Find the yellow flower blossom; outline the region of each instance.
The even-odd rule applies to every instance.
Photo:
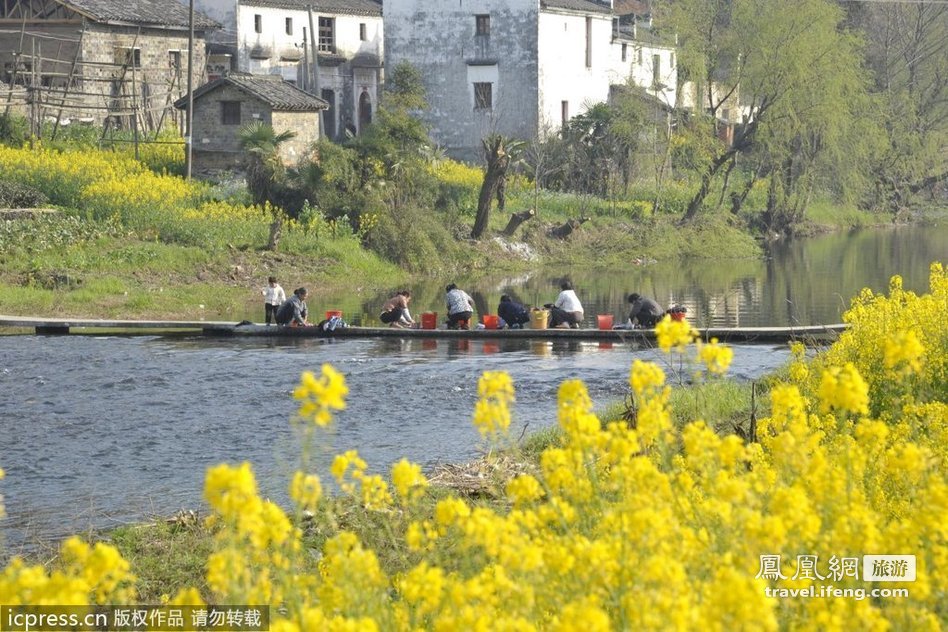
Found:
[[[290,484],[289,493],[292,500],[302,509],[314,511],[322,496],[322,489],[321,482],[318,476],[311,474],[305,474],[301,471],[296,471]]]
[[[661,321],[656,325],[655,330],[657,341],[660,349],[669,354],[673,348],[682,353],[685,347],[695,341],[698,335],[696,330],[686,321],[681,321],[673,320],[669,315],[665,315]]]
[[[820,406],[823,413],[833,409],[856,414],[868,414],[868,386],[852,363],[848,363],[843,367],[831,367],[823,373],[819,389]]]
[[[412,502],[418,499],[428,486],[428,481],[422,472],[421,467],[417,464],[412,463],[405,459],[402,459],[392,466],[391,476],[393,485],[400,498],[403,502]]]
[[[721,375],[727,372],[733,358],[733,349],[719,344],[717,338],[712,338],[709,344],[700,345],[699,356],[700,359],[712,374]]]
[[[514,390],[512,380],[507,372],[499,371],[485,371],[478,382],[478,391],[479,399],[475,406],[473,423],[483,437],[495,438],[507,434],[511,421],[509,406],[514,400]]]
[[[293,395],[295,399],[301,402],[299,407],[298,414],[301,419],[312,421],[315,425],[323,427],[328,426],[332,421],[332,410],[344,410],[346,406],[345,399],[348,392],[344,376],[327,363],[322,365],[321,374],[318,378],[311,372],[307,371],[302,374],[300,383],[294,391]]]
[[[886,368],[891,369],[899,368],[901,373],[906,374],[917,373],[921,371],[921,362],[924,349],[915,331],[910,330],[898,332],[885,341],[884,356],[884,363]]]
[[[543,495],[543,490],[536,478],[528,474],[523,474],[515,477],[509,481],[506,488],[506,492],[509,498],[517,505],[534,502]]]

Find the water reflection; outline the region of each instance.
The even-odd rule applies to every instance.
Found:
[[[866,286],[876,292],[886,291],[891,275],[902,275],[906,289],[922,292],[928,289],[928,267],[933,260],[948,261],[948,224],[940,226],[914,226],[835,233],[772,245],[765,259],[696,260],[638,265],[631,263],[622,271],[575,267],[533,271],[525,274],[488,276],[476,279],[431,279],[412,284],[412,313],[418,319],[423,311],[438,312],[439,320],[444,320],[443,289],[446,282],[456,282],[474,298],[479,314],[495,314],[500,295],[505,293],[531,307],[554,301],[559,291],[559,284],[567,275],[574,284],[586,310],[586,327],[597,327],[597,315],[612,315],[617,324],[628,316],[625,298],[631,290],[653,298],[666,307],[678,304],[688,308],[688,320],[697,326],[782,326],[838,323],[851,298]],[[388,293],[368,296],[340,295],[314,298],[321,308],[342,308],[349,323],[378,325],[377,312]]]

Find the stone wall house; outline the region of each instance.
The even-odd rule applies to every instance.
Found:
[[[301,90],[278,76],[256,76],[244,73],[231,73],[198,88],[193,94],[194,110],[192,120],[193,133],[192,168],[198,172],[211,172],[243,168],[245,153],[240,146],[239,133],[242,127],[250,122],[257,121],[270,125],[278,135],[285,131],[292,131],[296,136],[280,145],[282,159],[288,164],[296,163],[320,137],[318,117],[328,106],[326,102]],[[187,109],[187,100],[186,96],[175,103],[176,108]]]
[[[493,132],[528,140],[543,136],[596,103],[608,101],[611,86],[641,80],[635,72],[639,57],[650,71],[645,88],[667,91],[663,99],[673,103],[677,77],[672,48],[658,50],[655,43],[640,42],[622,33],[611,0],[471,0],[432,5],[426,0],[385,0],[385,64],[390,67],[406,60],[419,70],[426,83],[429,108],[422,115],[431,128],[432,137],[454,158],[481,161],[481,139]]]
[[[322,118],[325,136],[336,139],[343,137],[346,131],[358,133],[372,120],[378,101],[382,76],[383,41],[382,4],[374,0],[239,0],[237,7],[237,70],[261,75],[275,74],[322,98],[330,105]],[[312,9],[312,27],[315,31],[317,53],[317,79],[313,74],[312,38],[309,9]]]
[[[57,119],[62,123],[77,121],[128,128],[135,122],[144,129],[154,129],[173,122],[175,111],[171,104],[187,92],[188,40],[188,7],[175,0],[21,0],[4,3],[0,9],[0,66],[6,89],[21,96],[21,111],[28,114],[34,122]],[[205,35],[220,25],[196,11],[194,17],[195,36],[192,80],[194,85],[200,85],[205,71]]]

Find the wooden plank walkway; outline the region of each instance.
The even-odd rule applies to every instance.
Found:
[[[602,341],[619,342],[652,341],[656,338],[653,330],[544,329],[497,330],[477,329],[472,330],[420,329],[407,329],[352,326],[329,333],[320,331],[317,327],[295,327],[269,326],[257,324],[239,325],[231,321],[118,320],[98,319],[78,319],[4,316],[0,314],[0,327],[15,328],[33,328],[36,334],[59,335],[68,334],[74,330],[99,329],[117,330],[125,334],[154,335],[163,331],[197,331],[209,336],[287,338],[333,337],[338,338],[403,338],[448,339],[555,340]],[[836,339],[848,326],[843,324],[794,327],[776,327],[706,328],[698,330],[703,339],[717,338],[720,342],[743,343],[779,343],[795,340],[830,342]]]

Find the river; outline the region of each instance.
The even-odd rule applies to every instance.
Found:
[[[295,408],[291,395],[302,370],[316,370],[327,361],[344,373],[350,388],[349,405],[317,447],[317,471],[325,477],[332,454],[357,448],[374,471],[383,473],[402,456],[426,465],[467,460],[479,454],[479,438],[470,421],[477,394],[477,378],[483,370],[507,370],[517,389],[512,435],[555,424],[556,390],[564,379],[583,378],[598,406],[623,398],[632,359],[662,359],[654,350],[616,344],[406,340],[325,340],[273,341],[169,337],[53,336],[0,336],[0,463],[8,475],[0,483],[8,517],[0,521],[0,540],[7,553],[72,533],[169,515],[182,508],[204,510],[201,494],[206,467],[222,462],[253,462],[263,493],[283,503],[288,476],[299,459],[299,440],[290,422]],[[883,292],[891,275],[902,274],[907,290],[926,291],[929,262],[948,258],[945,227],[908,228],[821,237],[777,247],[765,261],[709,261],[633,266],[624,271],[541,271],[516,279],[485,279],[467,286],[479,300],[494,302],[503,290],[539,304],[553,299],[564,272],[575,282],[589,314],[621,313],[625,291],[634,290],[687,305],[694,324],[811,324],[837,322],[848,299],[864,286]],[[737,345],[731,375],[744,381],[766,374],[786,362],[786,347]],[[339,297],[324,304],[371,321],[369,298]],[[438,309],[444,279],[413,287],[422,308]]]

